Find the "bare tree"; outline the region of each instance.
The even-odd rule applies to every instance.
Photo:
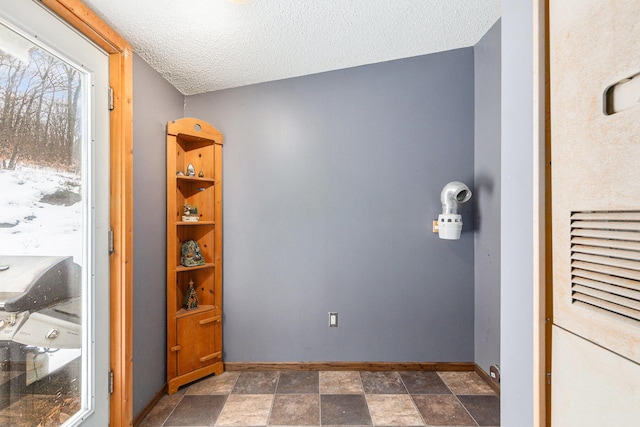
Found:
[[[0,124],[1,143],[4,150],[9,156],[8,164],[5,161],[4,168],[14,169],[18,151],[19,145],[15,137],[16,133],[15,122],[16,109],[19,97],[18,94],[19,88],[24,79],[27,68],[22,62],[14,58],[8,58],[2,61],[3,69],[6,69],[3,87],[4,92],[3,101],[3,112]]]
[[[78,70],[44,51],[32,47],[30,54],[30,62],[26,64],[0,50],[0,110],[3,114],[0,118],[0,158],[4,158],[1,167],[14,169],[19,158],[24,162],[70,169],[76,167],[80,137],[79,102],[82,91],[82,79]]]
[[[78,100],[80,95],[81,87],[78,71],[70,65],[63,65],[63,68],[66,74],[67,80],[67,101],[66,110],[67,114],[66,121],[66,133],[65,137],[67,161],[70,166],[73,162],[74,154],[76,151],[77,140],[76,136],[78,133],[76,127],[78,111]]]

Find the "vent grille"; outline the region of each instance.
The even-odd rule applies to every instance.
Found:
[[[624,212],[573,212],[571,216],[571,232],[572,302],[581,305],[634,320],[640,325],[640,211],[626,211]]]

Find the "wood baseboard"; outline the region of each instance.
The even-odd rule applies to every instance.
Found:
[[[133,420],[133,426],[135,427],[141,424],[143,420],[159,401],[167,392],[168,388],[166,383],[153,397],[147,404]]]
[[[284,371],[288,370],[335,371],[345,370],[362,371],[474,371],[476,368],[476,364],[472,362],[225,362],[225,371],[277,370]]]
[[[491,379],[490,375],[485,372],[481,367],[476,364],[475,365],[475,371],[496,393],[496,394],[500,395],[500,385]]]

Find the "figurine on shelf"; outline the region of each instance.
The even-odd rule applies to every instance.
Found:
[[[194,288],[194,283],[191,279],[189,282],[189,286],[185,295],[183,303],[183,307],[187,310],[192,310],[197,308],[199,303],[198,299],[197,294]]]
[[[191,177],[195,177],[196,175],[195,169],[193,165],[190,163],[187,168],[187,176]]]
[[[200,248],[197,242],[193,240],[188,240],[183,243],[181,253],[181,265],[188,267],[200,266],[205,264],[204,258],[200,250]]]
[[[190,205],[190,204],[185,202],[183,206],[183,212],[182,221],[185,222],[195,222],[199,221],[198,210],[199,209],[195,206]]]
[[[176,176],[184,176],[184,173],[181,171],[177,171],[176,174]]]
[[[204,176],[204,171],[202,170],[198,173],[198,177],[203,178],[204,178],[205,174]]]

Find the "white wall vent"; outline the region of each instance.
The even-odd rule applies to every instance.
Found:
[[[571,271],[572,303],[635,320],[640,326],[640,211],[601,211],[599,212],[573,212],[571,216]]]

